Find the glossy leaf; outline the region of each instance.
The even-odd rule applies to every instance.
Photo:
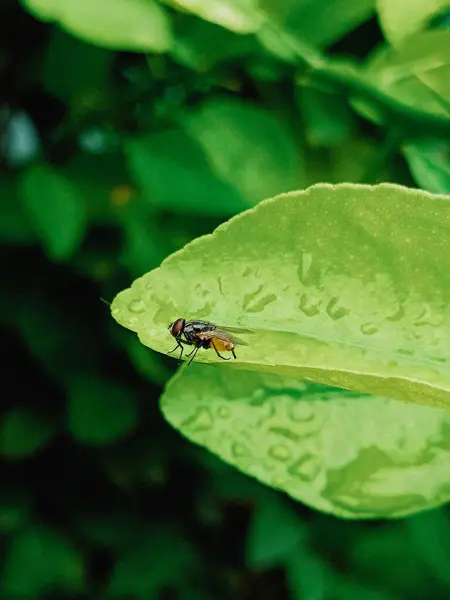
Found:
[[[58,0],[22,0],[23,5],[33,14],[44,21],[55,21],[68,32],[86,41],[105,48],[120,50],[163,52],[169,48],[171,43],[170,23],[166,14],[162,7],[153,0],[97,0],[93,2],[89,0],[66,0],[62,3]]]
[[[22,199],[29,213],[31,221],[49,257],[54,260],[67,260],[75,251],[81,242],[85,232],[86,224],[85,208],[82,197],[70,181],[49,166],[35,166],[24,172],[20,183]]]
[[[377,0],[377,9],[381,26],[385,36],[390,43],[394,46],[401,44],[404,40],[425,27],[432,18],[441,12],[450,9],[450,4],[449,0],[415,0],[412,2],[409,0]]]
[[[79,378],[74,383],[69,394],[67,420],[69,429],[78,440],[86,444],[99,445],[111,443],[127,434],[136,426],[138,418],[138,407],[136,401],[129,391],[116,384],[95,379]]]
[[[317,509],[350,519],[392,517],[404,515],[432,507],[449,500],[448,467],[450,444],[446,433],[450,425],[450,412],[404,403],[394,400],[320,388],[296,379],[209,366],[193,365],[186,368],[169,382],[161,399],[161,408],[167,420],[190,440],[205,447],[245,473],[270,486],[284,491],[294,498]]]
[[[447,301],[450,288],[450,249],[449,245],[450,207],[448,198],[389,184],[366,186],[347,184],[333,186],[324,184],[266,201],[221,226],[211,235],[199,238],[165,260],[161,267],[136,280],[131,287],[117,295],[112,305],[112,315],[122,325],[136,332],[143,343],[160,352],[171,351],[174,343],[166,327],[178,317],[208,320],[221,325],[248,328],[254,333],[241,335],[248,346],[237,346],[238,360],[231,362],[234,368],[293,375],[308,378],[326,384],[433,406],[450,407],[447,331],[450,327],[450,313]],[[197,361],[224,364],[212,351],[198,352]]]

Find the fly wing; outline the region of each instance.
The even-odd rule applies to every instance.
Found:
[[[216,327],[221,330],[227,332],[227,331],[231,333],[240,333],[249,334],[254,333],[253,331],[248,329],[228,326],[217,325]]]
[[[233,331],[232,327],[225,330],[221,329],[217,329],[211,332],[211,338],[215,338],[220,339],[226,341],[230,341],[236,345],[243,345],[247,346],[248,344],[244,341],[237,337],[227,332],[229,331]],[[248,330],[235,330],[238,331],[244,332]]]

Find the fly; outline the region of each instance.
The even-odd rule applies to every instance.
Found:
[[[184,345],[194,346],[193,350],[185,356],[191,357],[188,364],[192,362],[200,348],[208,349],[212,348],[216,351],[217,356],[224,360],[230,360],[231,357],[222,356],[220,352],[229,351],[236,360],[235,345],[248,345],[244,341],[232,335],[233,332],[244,333],[250,333],[250,330],[227,327],[222,328],[210,322],[193,320],[194,321],[187,321],[183,318],[179,318],[169,325],[170,332],[177,342],[176,346],[169,354],[180,348],[180,361],[184,351]]]

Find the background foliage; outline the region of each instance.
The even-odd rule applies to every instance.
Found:
[[[1,304],[4,370],[0,428],[0,519],[1,595],[34,598],[66,595],[89,598],[272,599],[347,599],[444,598],[449,595],[449,512],[444,508],[395,522],[350,523],[319,514],[255,483],[180,437],[162,418],[157,403],[162,387],[175,370],[175,362],[144,348],[132,335],[115,324],[99,297],[109,298],[186,242],[213,229],[225,219],[273,194],[319,182],[394,182],[450,194],[448,133],[450,129],[450,38],[448,2],[440,0],[405,1],[212,0],[156,2],[149,0],[23,0],[6,0],[0,5],[1,157],[0,190]]]

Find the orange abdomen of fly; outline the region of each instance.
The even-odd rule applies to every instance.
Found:
[[[234,347],[234,342],[225,340],[214,337],[211,337],[211,342],[219,352],[222,351],[231,351]]]
[[[235,346],[234,342],[226,335],[219,331],[218,333],[219,337],[214,336],[214,331],[210,331],[204,332],[197,333],[197,338],[201,340],[210,340],[210,347],[212,346],[216,348],[217,351],[231,351]]]

